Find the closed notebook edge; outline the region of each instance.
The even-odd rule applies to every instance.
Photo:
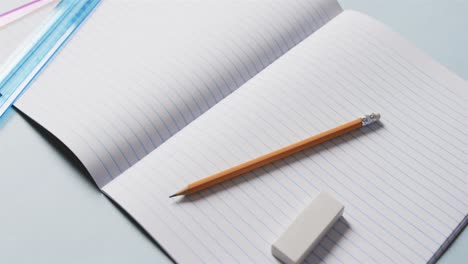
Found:
[[[443,255],[450,246],[463,231],[466,227],[468,224],[468,213],[464,218],[445,241],[434,254],[430,260],[429,259],[428,263],[436,263]]]

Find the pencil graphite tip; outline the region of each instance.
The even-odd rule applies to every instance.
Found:
[[[362,126],[366,126],[374,123],[380,120],[381,115],[379,114],[381,113],[372,113],[369,115],[365,115],[365,116],[361,118],[362,124]]]
[[[172,195],[169,196],[169,198],[170,198],[183,195],[187,195],[189,192],[188,186],[187,188],[185,188]]]

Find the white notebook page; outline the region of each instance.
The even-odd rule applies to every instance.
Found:
[[[278,57],[317,29],[342,10],[335,0],[265,1],[233,1],[228,0],[190,1],[144,1],[104,0],[64,49],[44,71],[16,106],[51,132],[66,144],[85,165],[100,187],[121,173],[257,73]]]
[[[356,12],[345,11],[180,132],[127,171],[104,187],[103,191],[124,208],[179,263],[261,263],[276,262],[270,252],[270,246],[309,202],[321,191],[329,192],[345,205],[344,215],[307,259],[306,263],[423,263],[430,260],[461,224],[468,210],[466,151],[467,135],[466,83],[432,61],[396,34],[377,22]],[[187,198],[169,200],[170,195],[194,181],[374,111],[381,112],[383,122],[360,130]]]

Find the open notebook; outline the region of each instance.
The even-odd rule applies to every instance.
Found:
[[[353,11],[342,11],[336,0],[262,1],[114,1],[103,1],[82,28],[35,81],[16,106],[64,142],[84,164],[101,190],[131,215],[178,263],[276,263],[270,252],[271,245],[305,206],[321,191],[328,191],[345,205],[344,217],[337,223],[308,258],[306,263],[422,263],[435,260],[467,221],[468,206],[466,153],[467,143],[467,83],[427,57],[398,35],[371,18]],[[373,111],[382,113],[382,123],[353,133],[260,169],[229,182],[185,199],[168,199],[169,195],[191,182]]]

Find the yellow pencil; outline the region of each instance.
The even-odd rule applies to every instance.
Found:
[[[380,118],[380,114],[376,113],[373,113],[346,123],[339,126],[316,135],[292,144],[246,162],[233,167],[197,181],[190,184],[185,188],[170,196],[171,197],[182,195],[189,195],[203,190],[212,186],[228,180],[256,169],[304,150],[315,146],[362,127],[377,122]]]

